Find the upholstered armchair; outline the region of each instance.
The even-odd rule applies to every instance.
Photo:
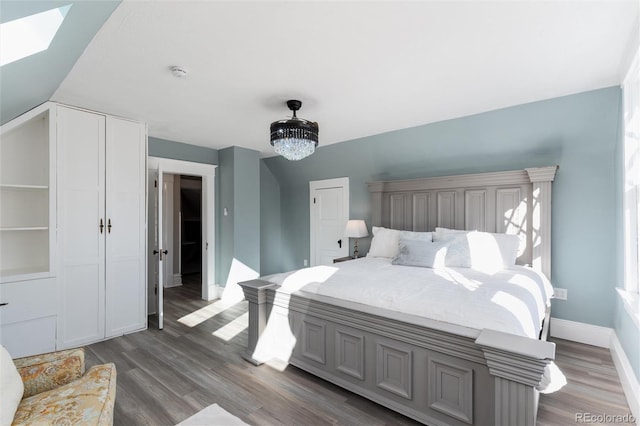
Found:
[[[84,349],[74,349],[12,360],[24,384],[24,392],[13,419],[13,425],[40,424],[53,424],[112,425],[116,390],[116,370],[114,364],[105,364],[92,367],[85,374]]]

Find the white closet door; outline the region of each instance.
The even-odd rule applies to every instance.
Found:
[[[58,139],[58,225],[60,266],[59,271],[60,298],[58,322],[58,349],[78,346],[104,338],[104,304],[105,272],[104,253],[106,230],[104,187],[105,183],[104,157],[105,147],[105,116],[59,106],[57,127]],[[101,220],[104,227],[100,228]]]
[[[146,207],[146,129],[144,124],[107,116],[106,171],[106,215],[107,225],[106,250],[106,338],[146,328],[146,236],[145,231]]]

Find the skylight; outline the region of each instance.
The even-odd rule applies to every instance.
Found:
[[[48,49],[53,39],[72,5],[64,6],[28,16],[4,23],[0,24],[0,67]]]

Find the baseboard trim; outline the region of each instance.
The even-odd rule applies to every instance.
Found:
[[[550,324],[550,336],[604,348],[610,348],[611,337],[614,333],[613,329],[605,327],[588,324],[567,320],[555,318],[552,317]]]
[[[636,419],[640,419],[640,385],[637,378],[614,330],[610,328],[555,318],[551,318],[550,329],[551,336],[572,341],[591,345],[610,349],[610,352],[631,412]]]
[[[208,293],[206,297],[206,300],[210,301],[221,298],[224,288],[225,287],[222,287],[218,284],[210,284],[208,288]]]
[[[636,377],[629,360],[626,355],[616,334],[613,332],[610,342],[610,349],[614,364],[618,373],[627,401],[631,411],[635,419],[640,419],[640,384]]]

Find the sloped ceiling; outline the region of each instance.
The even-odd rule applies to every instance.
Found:
[[[263,156],[274,155],[267,136],[270,122],[290,116],[284,101],[294,98],[304,101],[300,116],[320,123],[320,146],[515,105],[620,84],[631,48],[638,45],[638,0],[569,1],[288,1],[124,1],[113,12],[52,96],[53,100],[148,122],[151,136],[219,149],[235,145],[260,151]],[[10,91],[11,111],[21,111],[24,106],[14,106],[13,98],[24,97],[22,104],[37,103],[28,92],[43,96],[70,60],[62,61],[59,50],[12,71],[2,89]],[[80,2],[75,12],[91,9],[87,16],[106,15],[107,6],[98,2]],[[66,45],[87,32],[84,25],[68,29],[59,42]],[[178,79],[169,70],[176,64],[189,70],[188,78]]]
[[[21,114],[50,99],[94,36],[121,1],[9,1],[1,0],[0,5],[0,22],[6,22],[66,5],[73,4],[48,50],[0,67],[0,122],[3,124]]]

